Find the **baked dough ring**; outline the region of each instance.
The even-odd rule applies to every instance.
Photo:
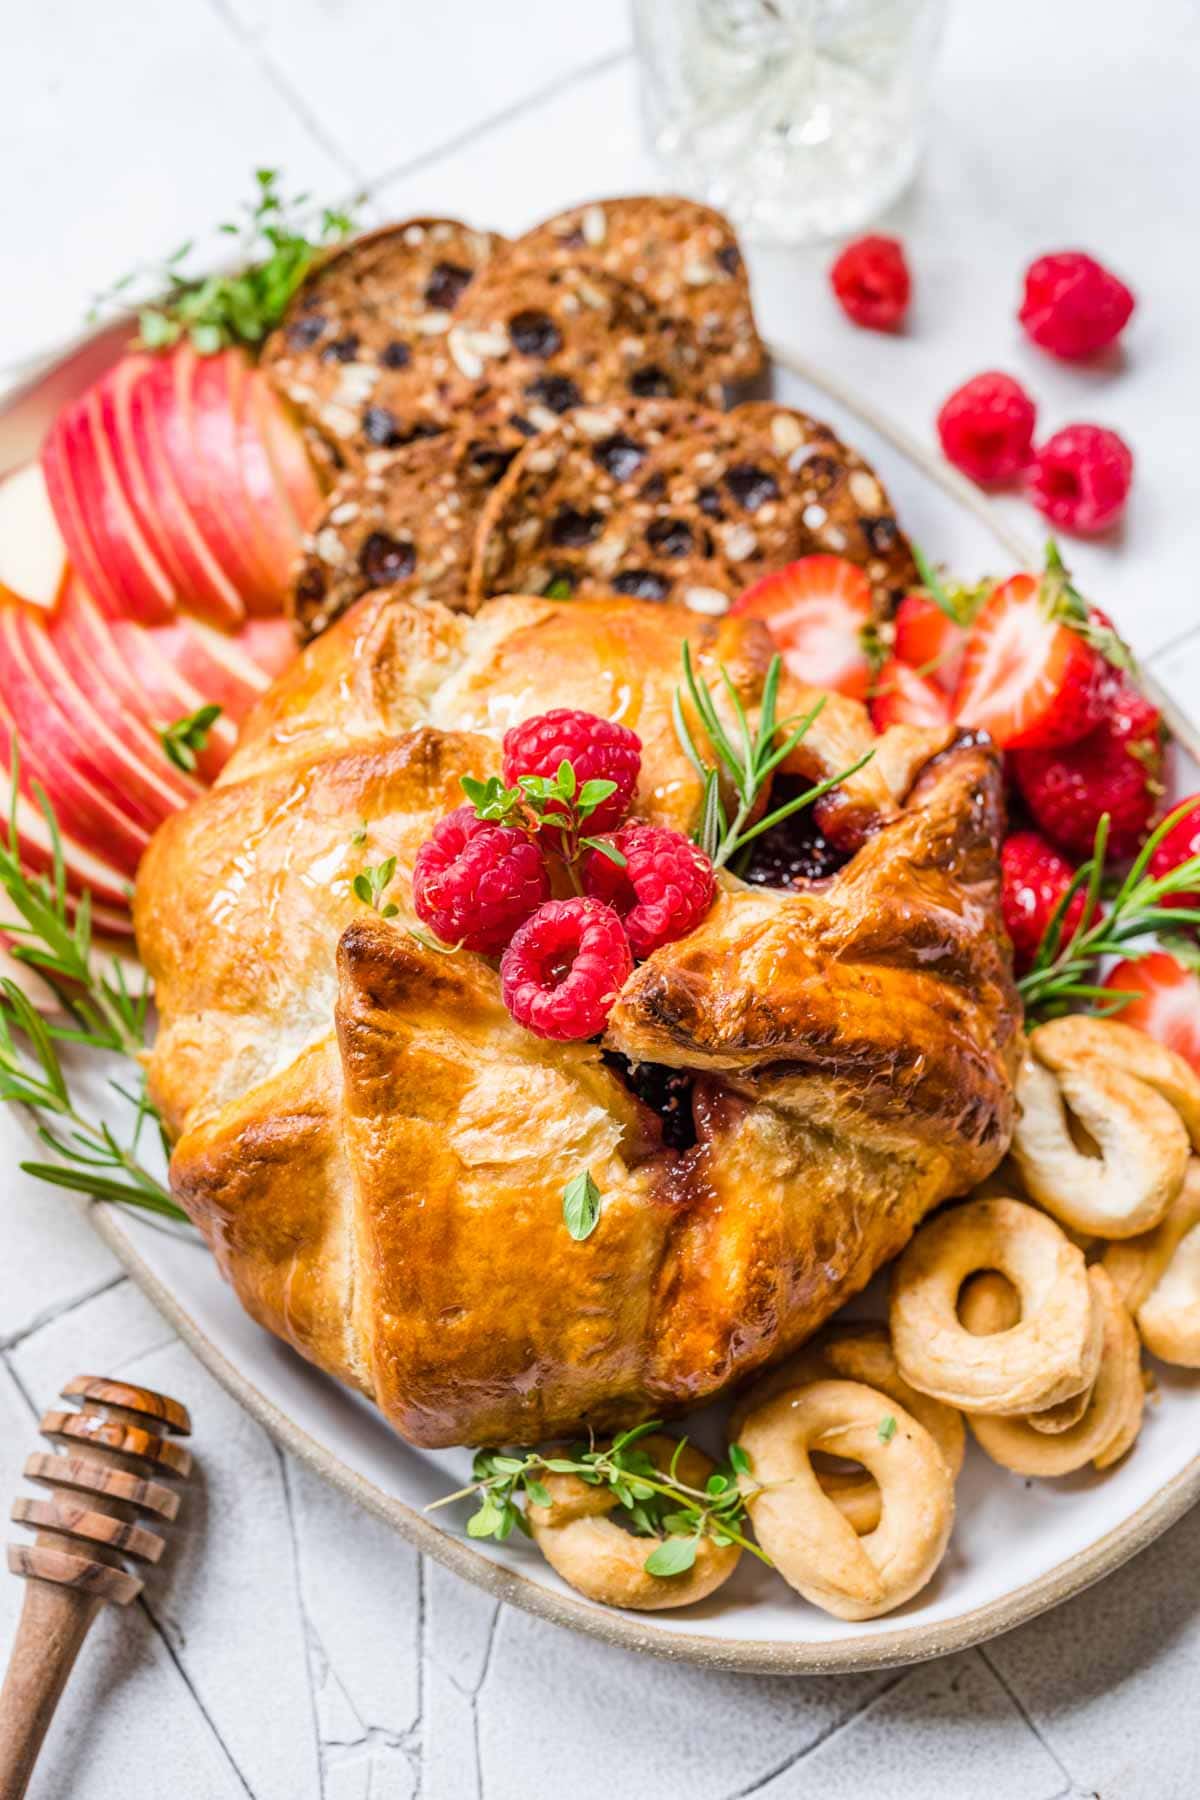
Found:
[[[1159,1223],[1183,1182],[1191,1143],[1200,1131],[1200,1080],[1183,1059],[1140,1032],[1116,1022],[1073,1015],[1038,1027],[1030,1036],[1016,1085],[1020,1111],[1011,1148],[1028,1193],[1065,1225],[1108,1238],[1133,1236]],[[1088,1131],[1099,1151],[1098,1156],[1077,1147],[1067,1109]]]
[[[1086,1411],[1077,1424],[1052,1436],[1034,1429],[1026,1419],[967,1415],[972,1431],[987,1454],[1004,1467],[1022,1475],[1050,1477],[1073,1473],[1092,1461],[1099,1470],[1116,1462],[1132,1444],[1140,1427],[1144,1398],[1138,1339],[1133,1323],[1112,1281],[1099,1265],[1088,1269],[1088,1283],[1103,1319],[1103,1351],[1099,1370]]]
[[[1186,1367],[1200,1367],[1200,1159],[1192,1158],[1182,1190],[1159,1225],[1140,1237],[1109,1245],[1102,1262],[1126,1304],[1132,1310],[1144,1345],[1164,1361]]]
[[[594,1486],[571,1474],[547,1472],[541,1479],[552,1497],[548,1507],[530,1503],[527,1514],[532,1534],[544,1556],[564,1581],[599,1604],[648,1611],[680,1608],[707,1597],[730,1577],[742,1553],[736,1543],[719,1545],[707,1535],[698,1541],[693,1566],[678,1576],[655,1576],[644,1567],[656,1544],[666,1540],[633,1535],[608,1517],[620,1503],[608,1487]],[[676,1473],[685,1485],[702,1489],[717,1465],[700,1451],[686,1443],[676,1460]],[[677,1441],[663,1434],[650,1434],[639,1445],[664,1469],[675,1454]]]
[[[893,1269],[890,1317],[892,1341],[900,1371],[913,1387],[969,1412],[1025,1413],[1055,1404],[1087,1386],[1090,1302],[1084,1257],[1050,1218],[1019,1200],[974,1200],[941,1213],[920,1229]],[[967,1276],[989,1269],[1005,1274],[1020,1293],[1021,1322],[993,1336],[976,1336],[961,1323],[956,1309],[959,1292]]]
[[[739,1441],[740,1428],[750,1413],[786,1389],[834,1378],[860,1382],[896,1402],[925,1427],[942,1454],[953,1480],[960,1472],[965,1452],[966,1431],[959,1411],[915,1390],[900,1374],[885,1325],[845,1320],[826,1328],[819,1336],[758,1380],[739,1400],[730,1416],[730,1441]],[[881,1493],[875,1478],[868,1471],[817,1467],[817,1481],[860,1536],[876,1530],[881,1517]]]
[[[1010,1329],[1019,1322],[1021,1308],[1017,1291],[1006,1277],[994,1271],[986,1271],[971,1277],[960,1292],[957,1310],[961,1321],[976,1335],[987,1335]],[[1090,1313],[1088,1363],[1091,1373],[1087,1385],[1076,1394],[1052,1406],[1027,1415],[1027,1421],[1034,1430],[1054,1434],[1074,1426],[1083,1416],[1088,1406],[1103,1351],[1103,1311],[1093,1298]]]
[[[864,1620],[894,1610],[926,1585],[942,1559],[954,1520],[954,1484],[943,1455],[926,1429],[889,1397],[857,1382],[823,1381],[777,1394],[745,1419],[740,1442],[750,1458],[752,1475],[740,1478],[759,1541],[789,1584],[823,1610],[843,1619]],[[861,1538],[820,1486],[810,1458],[816,1450],[861,1461],[875,1478],[883,1495],[878,1528]],[[896,1429],[886,1442],[880,1435],[881,1421],[890,1414]]]

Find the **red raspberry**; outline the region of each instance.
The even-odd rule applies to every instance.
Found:
[[[1081,535],[1103,532],[1120,517],[1128,497],[1133,471],[1133,455],[1117,433],[1088,423],[1066,426],[1035,451],[1026,471],[1026,488],[1035,506],[1059,528]]]
[[[516,1021],[539,1036],[564,1041],[586,1039],[601,1033],[619,991],[634,967],[625,928],[612,908],[593,898],[575,897],[548,901],[519,928],[501,959],[503,1001]]]
[[[848,245],[835,260],[830,272],[831,285],[842,308],[854,323],[871,329],[890,330],[899,324],[908,307],[911,290],[911,280],[902,245],[897,239],[878,235],[868,235]]]
[[[1029,968],[1052,916],[1072,878],[1073,868],[1038,832],[1022,831],[1011,834],[1002,845],[1001,856],[1003,921],[1013,945],[1015,970],[1020,975]],[[1068,909],[1059,942],[1066,943],[1079,920],[1084,904],[1083,892],[1077,892]]]
[[[1026,270],[1024,299],[1019,312],[1020,321],[1033,341],[1059,358],[1071,360],[1089,357],[1116,339],[1131,315],[1136,301],[1130,290],[1091,256],[1081,252],[1061,252],[1040,257]]]
[[[969,380],[946,400],[936,418],[942,449],[948,460],[973,479],[984,484],[1001,483],[1016,478],[1029,459],[1036,416],[1035,403],[1015,379],[999,371],[987,371]]]
[[[1047,750],[1025,749],[1010,752],[1008,758],[1028,808],[1036,823],[1057,846],[1080,859],[1090,854],[1100,815],[1110,813],[1109,852],[1119,858],[1132,856],[1149,831],[1162,791],[1163,750],[1161,717],[1157,709],[1123,678],[1113,685],[1108,716],[1096,730],[1074,744]]]
[[[524,832],[478,819],[470,805],[462,805],[440,821],[418,851],[413,870],[413,902],[418,916],[444,943],[462,943],[466,948],[488,955],[499,955],[517,927],[550,897],[550,882],[541,850]]]
[[[1155,879],[1165,876],[1181,864],[1200,854],[1200,795],[1197,795],[1160,841],[1149,859],[1148,874]],[[1163,904],[1188,908],[1200,908],[1200,892],[1188,890],[1173,893]]]
[[[578,788],[591,779],[607,779],[616,782],[616,791],[589,816],[585,828],[594,836],[615,829],[627,812],[637,783],[641,757],[641,740],[627,727],[587,712],[558,708],[523,721],[506,732],[503,742],[503,777],[510,786],[527,774],[553,778],[564,759],[572,764]]]
[[[695,928],[708,911],[715,895],[714,869],[708,857],[688,838],[673,829],[630,821],[616,834],[615,845],[627,860],[623,868],[599,851],[590,852],[582,872],[586,892],[610,904],[622,919],[634,956],[642,961],[661,945],[679,939]]]

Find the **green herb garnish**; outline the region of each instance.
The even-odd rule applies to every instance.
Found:
[[[1132,993],[1106,989],[1094,982],[1095,963],[1104,956],[1136,957],[1150,949],[1133,947],[1142,939],[1200,924],[1200,908],[1171,904],[1172,897],[1200,887],[1200,855],[1192,856],[1160,877],[1151,877],[1146,870],[1158,844],[1193,805],[1189,798],[1173,809],[1150,835],[1129,870],[1106,899],[1106,856],[1109,816],[1103,814],[1097,826],[1092,855],[1080,865],[1051,916],[1030,969],[1017,983],[1028,1019],[1050,1019],[1083,1006],[1102,1017],[1120,1011],[1133,997]],[[1084,905],[1075,928],[1064,939],[1065,923],[1076,893],[1084,892]]]
[[[701,816],[693,838],[717,868],[727,865],[760,835],[833,789],[872,760],[875,750],[868,751],[848,768],[804,791],[751,825],[747,825],[763,787],[778,766],[796,749],[822,711],[828,696],[822,695],[806,715],[777,720],[776,713],[783,658],[773,655],[764,682],[757,726],[753,730],[726,665],[718,664],[720,678],[735,713],[738,743],[734,742],[718,715],[712,689],[694,672],[689,643],[683,643],[684,689],[675,688],[672,717],[681,747],[704,785]],[[683,694],[686,689],[720,766],[710,764],[702,757],[684,715]],[[728,818],[720,789],[722,767],[738,798],[732,821]],[[785,732],[789,733],[777,747],[776,738]]]
[[[737,1474],[749,1470],[749,1460],[739,1446],[731,1447],[728,1464],[714,1471],[702,1490],[679,1481],[676,1467],[687,1439],[678,1442],[667,1470],[660,1470],[639,1441],[661,1427],[653,1420],[618,1434],[608,1449],[577,1446],[561,1457],[483,1449],[474,1455],[472,1483],[434,1502],[426,1511],[466,1498],[476,1498],[479,1505],[466,1524],[469,1537],[504,1540],[516,1529],[530,1533],[521,1498],[546,1507],[552,1500],[542,1478],[547,1473],[573,1474],[591,1486],[607,1486],[616,1497],[622,1520],[635,1535],[662,1538],[644,1565],[648,1573],[674,1577],[692,1566],[700,1539],[708,1536],[717,1545],[736,1543],[769,1565],[771,1559],[744,1535],[745,1498],[737,1483]]]
[[[396,869],[396,857],[392,855],[376,866],[365,868],[354,877],[352,887],[354,895],[365,904],[369,905],[385,919],[395,917],[399,911],[397,904],[383,899],[384,892],[393,880]]]
[[[599,806],[615,792],[618,784],[608,779],[591,779],[578,786],[573,764],[564,758],[552,777],[524,775],[510,788],[494,774],[485,781],[471,776],[460,777],[460,784],[479,819],[523,830],[535,837],[550,827],[555,833],[555,846],[577,891],[581,891],[576,865],[584,850],[595,850],[618,866],[625,866],[626,858],[609,839],[586,834],[583,828]]]
[[[258,345],[281,320],[289,302],[321,254],[351,233],[355,224],[350,212],[324,208],[314,235],[308,235],[300,222],[312,199],[305,192],[285,201],[279,190],[279,171],[264,168],[255,171],[256,193],[240,221],[226,221],[217,229],[236,240],[242,266],[232,275],[186,273],[183,266],[195,247],[189,239],[158,264],[137,268],[96,298],[88,316],[89,322],[135,303],[134,290],[151,291],[157,298],[139,307],[139,347],[155,350],[171,347],[186,335],[198,353],[211,354],[232,343]]]
[[[185,773],[194,773],[198,755],[206,748],[211,727],[221,715],[223,709],[219,704],[208,703],[163,729],[159,734],[161,743],[168,760]]]
[[[591,1235],[599,1221],[601,1209],[601,1192],[588,1169],[577,1173],[567,1184],[562,1195],[563,1218],[570,1236],[577,1241],[584,1241]]]
[[[877,1428],[877,1434],[879,1441],[885,1444],[889,1443],[895,1435],[897,1428],[897,1421],[893,1415],[888,1414],[881,1419]]]

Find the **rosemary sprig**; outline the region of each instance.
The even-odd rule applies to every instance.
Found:
[[[1135,947],[1141,939],[1200,924],[1200,908],[1170,904],[1172,897],[1200,887],[1200,855],[1193,856],[1158,878],[1146,873],[1155,849],[1192,804],[1187,799],[1166,816],[1148,838],[1122,881],[1104,902],[1109,816],[1103,814],[1097,826],[1092,855],[1078,868],[1050,918],[1031,967],[1017,983],[1028,1019],[1049,1019],[1083,1006],[1105,1017],[1126,1006],[1133,995],[1103,988],[1094,979],[1095,963],[1104,956],[1135,956],[1146,953]],[[1083,910],[1076,925],[1064,942],[1065,921],[1077,893],[1084,892]]]
[[[37,782],[30,789],[50,833],[52,872],[43,879],[27,874],[21,865],[17,824],[21,769],[15,739],[11,747],[11,798],[6,838],[0,841],[0,884],[17,916],[0,921],[15,960],[29,966],[53,989],[62,1016],[45,1019],[13,980],[0,978],[0,1100],[19,1103],[31,1109],[39,1137],[62,1161],[21,1163],[22,1169],[39,1179],[186,1222],[186,1215],[138,1159],[139,1142],[148,1123],[162,1130],[141,1078],[133,1092],[113,1079],[113,1090],[134,1107],[131,1142],[123,1147],[107,1124],[90,1121],[75,1105],[56,1045],[76,1044],[136,1059],[144,1051],[148,990],[145,980],[132,992],[119,956],[100,969],[92,967],[90,898],[85,892],[75,904],[73,919],[68,901],[61,835],[52,805]],[[33,1062],[21,1052],[19,1041],[27,1045]]]
[[[244,206],[242,220],[223,222],[217,230],[238,240],[241,268],[233,275],[188,273],[183,266],[195,246],[189,239],[158,264],[136,268],[95,298],[87,320],[128,307],[135,286],[166,297],[140,307],[138,345],[148,349],[169,348],[186,335],[200,354],[211,354],[232,343],[258,344],[281,319],[289,302],[324,249],[343,240],[355,227],[350,212],[325,208],[314,236],[307,235],[299,218],[312,199],[306,192],[285,200],[279,189],[279,171],[266,168],[255,170],[256,191],[253,202]]]
[[[736,687],[723,662],[717,669],[733,709],[738,742],[734,742],[719,716],[711,688],[694,671],[689,643],[683,643],[684,688],[676,687],[673,699],[673,721],[681,747],[704,785],[700,821],[692,836],[718,869],[731,862],[757,837],[822,796],[866,765],[875,755],[872,749],[843,771],[805,790],[751,825],[749,821],[761,791],[777,767],[797,748],[823,710],[827,697],[822,695],[808,713],[777,720],[778,690],[783,666],[780,654],[772,657],[763,686],[757,726],[752,729]],[[700,753],[685,716],[683,702],[685,688],[719,763],[709,764]],[[722,768],[738,800],[732,819],[728,818],[720,789]],[[787,735],[779,745],[775,740],[785,731]]]
[[[660,1470],[638,1441],[661,1428],[659,1421],[651,1421],[617,1434],[608,1448],[576,1446],[565,1456],[547,1456],[538,1451],[519,1454],[485,1448],[474,1455],[472,1483],[434,1502],[426,1511],[475,1496],[480,1503],[466,1524],[469,1537],[505,1539],[517,1528],[528,1535],[530,1529],[519,1496],[545,1507],[552,1499],[541,1477],[547,1472],[573,1474],[592,1486],[607,1486],[615,1495],[627,1525],[635,1535],[662,1537],[644,1565],[648,1573],[664,1576],[682,1574],[693,1565],[699,1540],[708,1536],[716,1544],[736,1543],[770,1566],[768,1555],[744,1535],[745,1497],[738,1485],[737,1475],[749,1473],[749,1459],[739,1445],[731,1446],[728,1462],[710,1475],[704,1489],[693,1488],[678,1479],[677,1467],[686,1439],[679,1440],[667,1470]]]

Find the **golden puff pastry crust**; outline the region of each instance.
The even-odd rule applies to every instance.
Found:
[[[831,796],[822,827],[853,853],[838,874],[794,892],[727,884],[699,929],[634,969],[600,1043],[544,1043],[508,1017],[494,964],[465,952],[440,956],[410,935],[412,862],[436,819],[460,801],[459,776],[499,771],[503,729],[557,704],[620,717],[644,742],[637,814],[688,830],[701,792],[670,723],[683,637],[707,680],[722,660],[753,720],[772,647],[760,623],[617,601],[498,600],[473,619],[384,591],[369,596],[311,646],[262,701],[216,788],[158,832],[139,873],[135,922],[161,1013],[150,1084],[175,1139],[171,1183],[251,1314],[313,1361],[372,1397],[401,1434],[420,1444],[540,1441],[588,1424],[602,1430],[695,1404],[800,1343],[902,1247],[928,1208],[980,1181],[1008,1149],[1018,1011],[998,911],[999,767],[993,751],[968,739],[898,727],[878,741],[876,757]],[[796,774],[817,780],[851,764],[874,737],[859,704],[832,695],[796,759]],[[689,1070],[696,1142],[677,1150],[622,1076],[622,1058]],[[586,1167],[604,1194],[600,1225],[581,1243],[562,1224],[562,1187]],[[353,896],[353,875],[394,855],[396,917],[384,920]],[[814,696],[787,680],[779,715],[805,710]]]

